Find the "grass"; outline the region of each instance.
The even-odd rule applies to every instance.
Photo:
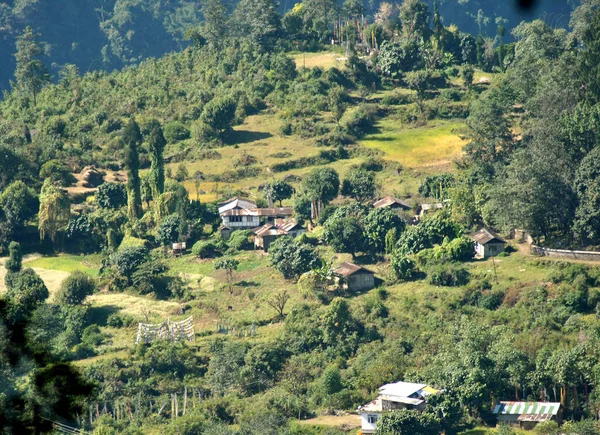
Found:
[[[309,68],[319,67],[326,70],[333,67],[342,68],[345,61],[338,61],[337,59],[343,58],[342,54],[334,52],[318,52],[314,53],[299,53],[292,56],[298,68],[304,67]]]
[[[458,135],[458,131],[463,127],[462,123],[454,121],[430,121],[425,126],[415,127],[399,128],[400,121],[393,118],[387,118],[376,123],[377,132],[369,134],[361,142],[364,146],[383,151],[386,159],[399,162],[406,168],[422,168],[448,165],[455,158],[460,156],[465,142]]]
[[[77,270],[84,272],[97,278],[101,264],[101,259],[99,254],[83,256],[61,254],[57,256],[43,257],[37,258],[31,261],[25,261],[26,266],[34,268],[45,269],[60,271],[71,273]]]

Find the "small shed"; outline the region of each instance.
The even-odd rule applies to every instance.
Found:
[[[440,210],[444,208],[444,203],[440,202],[436,203],[424,203],[418,206],[417,211],[417,215],[419,219],[426,215],[427,214]]]
[[[476,258],[484,259],[497,256],[504,251],[506,243],[505,241],[490,230],[486,228],[482,228],[477,232],[471,235],[471,237],[475,243]]]
[[[551,420],[558,420],[560,417],[560,412],[561,404],[557,402],[517,402],[501,401],[494,407],[493,412],[497,417],[498,424],[507,424],[517,426],[522,429],[531,430],[540,422]]]
[[[232,232],[232,229],[229,227],[225,225],[221,225],[218,230],[221,236],[224,240],[228,240]]]
[[[373,203],[373,208],[390,208],[394,210],[401,211],[407,211],[411,209],[411,206],[403,200],[391,196],[387,196]]]
[[[306,232],[306,229],[299,224],[294,219],[290,219],[285,221],[278,225],[281,229],[287,232],[290,237],[294,238]]]
[[[333,272],[334,275],[343,281],[343,286],[350,291],[359,291],[371,289],[375,287],[375,277],[373,272],[361,266],[348,262],[344,262],[337,268]]]
[[[172,249],[174,256],[178,257],[185,253],[186,249],[187,249],[186,242],[180,242],[176,243],[172,243]]]

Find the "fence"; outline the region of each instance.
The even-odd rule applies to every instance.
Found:
[[[531,253],[536,255],[545,256],[556,258],[561,258],[573,260],[594,261],[600,262],[600,252],[592,251],[575,251],[569,250],[551,249],[538,246],[534,245],[531,245]]]

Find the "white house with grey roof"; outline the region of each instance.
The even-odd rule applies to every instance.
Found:
[[[441,392],[424,384],[404,382],[397,382],[395,383],[387,384],[379,388],[379,394],[377,398],[370,402],[358,408],[357,412],[361,415],[362,423],[362,434],[375,434],[377,422],[383,413],[395,410],[404,409],[423,410],[426,404],[426,399],[429,395]]]
[[[507,424],[516,426],[528,430],[532,429],[540,422],[551,420],[558,420],[560,417],[561,404],[557,402],[521,402],[501,401],[494,407],[493,412],[497,417],[498,424]]]

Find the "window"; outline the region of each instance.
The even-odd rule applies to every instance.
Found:
[[[242,222],[242,216],[230,216],[229,218],[229,222]]]
[[[378,420],[378,416],[376,415],[368,415],[367,418],[368,423],[371,424],[376,424],[377,420]]]

